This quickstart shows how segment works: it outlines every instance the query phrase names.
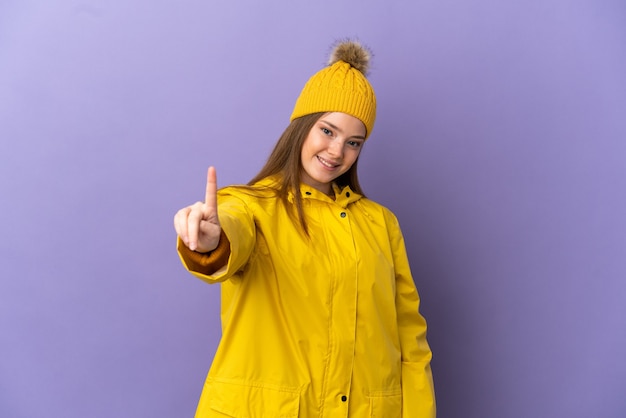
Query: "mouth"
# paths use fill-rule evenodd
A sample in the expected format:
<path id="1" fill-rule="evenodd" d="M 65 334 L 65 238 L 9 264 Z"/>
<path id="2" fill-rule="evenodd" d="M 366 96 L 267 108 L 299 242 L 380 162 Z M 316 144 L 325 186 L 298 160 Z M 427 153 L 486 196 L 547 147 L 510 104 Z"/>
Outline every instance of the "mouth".
<path id="1" fill-rule="evenodd" d="M 340 166 L 340 164 L 336 164 L 319 156 L 316 156 L 318 160 L 321 164 L 329 169 L 334 169 Z"/>

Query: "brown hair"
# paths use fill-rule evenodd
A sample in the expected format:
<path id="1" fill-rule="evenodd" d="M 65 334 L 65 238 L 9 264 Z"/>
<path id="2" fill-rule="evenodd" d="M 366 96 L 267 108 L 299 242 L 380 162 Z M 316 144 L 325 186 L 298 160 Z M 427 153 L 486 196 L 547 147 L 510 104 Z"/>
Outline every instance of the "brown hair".
<path id="1" fill-rule="evenodd" d="M 287 127 L 277 142 L 261 171 L 249 181 L 247 185 L 252 186 L 259 181 L 267 177 L 278 174 L 282 175 L 280 187 L 277 191 L 277 195 L 281 200 L 295 223 L 299 223 L 305 234 L 308 235 L 307 223 L 304 214 L 300 189 L 302 168 L 301 151 L 304 143 L 314 125 L 325 113 L 321 112 L 307 115 L 294 119 Z M 334 182 L 340 187 L 349 186 L 354 192 L 364 195 L 358 180 L 357 169 L 358 158 L 349 170 L 337 178 Z M 288 197 L 290 190 L 294 195 L 295 213 L 289 202 Z"/>

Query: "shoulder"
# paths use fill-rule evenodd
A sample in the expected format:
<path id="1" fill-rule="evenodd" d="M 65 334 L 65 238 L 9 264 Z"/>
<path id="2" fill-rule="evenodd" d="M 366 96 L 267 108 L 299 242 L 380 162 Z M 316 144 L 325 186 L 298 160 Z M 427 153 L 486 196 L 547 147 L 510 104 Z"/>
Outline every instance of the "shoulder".
<path id="1" fill-rule="evenodd" d="M 395 229 L 399 229 L 399 223 L 397 217 L 392 210 L 385 206 L 379 203 L 368 198 L 364 197 L 358 200 L 358 206 L 361 206 L 361 209 L 370 215 L 375 217 L 379 221 L 383 222 L 388 228 Z"/>
<path id="2" fill-rule="evenodd" d="M 375 201 L 365 197 L 363 197 L 358 201 L 364 208 L 374 212 L 379 213 L 387 218 L 396 218 L 395 214 L 387 207 Z"/>

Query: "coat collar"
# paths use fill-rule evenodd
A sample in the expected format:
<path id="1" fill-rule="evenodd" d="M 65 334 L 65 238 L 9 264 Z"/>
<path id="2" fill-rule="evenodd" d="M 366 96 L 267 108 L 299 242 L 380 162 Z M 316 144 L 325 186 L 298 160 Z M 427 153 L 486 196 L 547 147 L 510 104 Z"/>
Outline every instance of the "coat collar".
<path id="1" fill-rule="evenodd" d="M 348 186 L 341 188 L 333 182 L 332 187 L 335 198 L 334 200 L 330 197 L 316 189 L 303 183 L 300 185 L 300 190 L 303 200 L 312 199 L 334 203 L 344 208 L 362 198 L 362 195 L 355 192 Z M 257 183 L 258 185 L 273 188 L 279 187 L 281 179 L 279 175 L 271 176 L 262 180 Z M 288 195 L 288 200 L 293 203 L 293 193 L 291 190 Z"/>
<path id="2" fill-rule="evenodd" d="M 348 186 L 341 188 L 333 182 L 332 189 L 334 193 L 334 200 L 330 197 L 314 188 L 303 183 L 300 188 L 303 199 L 315 199 L 334 203 L 343 208 L 347 207 L 348 205 L 357 201 L 363 196 L 355 192 Z"/>

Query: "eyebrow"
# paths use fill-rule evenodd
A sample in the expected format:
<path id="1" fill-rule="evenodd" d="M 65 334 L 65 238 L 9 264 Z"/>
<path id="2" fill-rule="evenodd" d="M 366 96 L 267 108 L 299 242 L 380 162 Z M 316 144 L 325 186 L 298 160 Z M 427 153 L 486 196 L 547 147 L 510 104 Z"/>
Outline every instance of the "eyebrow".
<path id="1" fill-rule="evenodd" d="M 343 133 L 343 130 L 331 123 L 325 120 L 321 119 L 320 118 L 320 122 L 322 122 L 328 125 L 335 130 L 341 133 Z M 360 135 L 354 135 L 349 138 L 365 140 L 365 137 Z"/>

